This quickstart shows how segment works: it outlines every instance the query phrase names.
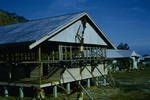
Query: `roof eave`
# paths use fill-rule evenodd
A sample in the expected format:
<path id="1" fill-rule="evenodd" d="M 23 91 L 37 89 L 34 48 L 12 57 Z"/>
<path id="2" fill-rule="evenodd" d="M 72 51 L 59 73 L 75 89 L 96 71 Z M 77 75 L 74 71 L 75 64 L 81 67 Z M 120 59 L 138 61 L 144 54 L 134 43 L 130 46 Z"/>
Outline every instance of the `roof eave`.
<path id="1" fill-rule="evenodd" d="M 96 27 L 99 31 L 104 37 L 106 39 L 107 43 L 109 43 L 111 47 L 110 49 L 116 49 L 116 48 L 110 41 L 104 33 L 98 26 L 92 19 L 88 14 L 86 14 L 88 17 Z"/>
<path id="2" fill-rule="evenodd" d="M 79 17 L 78 17 L 71 21 L 72 22 L 66 23 L 66 24 L 59 27 L 58 28 L 56 31 L 48 33 L 48 34 L 39 40 L 29 45 L 29 49 L 32 49 L 38 45 L 51 37 L 57 33 L 61 31 L 72 24 L 77 20 L 78 20 L 84 16 L 88 14 L 86 13 L 81 14 Z"/>
<path id="3" fill-rule="evenodd" d="M 91 18 L 87 13 L 84 13 L 82 14 L 78 17 L 72 20 L 71 22 L 65 23 L 66 24 L 59 27 L 58 26 L 58 30 L 57 28 L 56 31 L 49 33 L 47 35 L 40 39 L 29 45 L 29 49 L 32 49 L 40 44 L 46 40 L 52 37 L 56 34 L 63 30 L 64 29 L 72 24 L 76 21 L 80 19 L 84 16 L 87 16 L 95 26 L 101 34 L 102 34 L 106 41 L 104 42 L 107 42 L 109 44 L 109 48 L 116 49 L 116 48 L 110 41 L 106 36 L 99 28 L 94 22 Z"/>

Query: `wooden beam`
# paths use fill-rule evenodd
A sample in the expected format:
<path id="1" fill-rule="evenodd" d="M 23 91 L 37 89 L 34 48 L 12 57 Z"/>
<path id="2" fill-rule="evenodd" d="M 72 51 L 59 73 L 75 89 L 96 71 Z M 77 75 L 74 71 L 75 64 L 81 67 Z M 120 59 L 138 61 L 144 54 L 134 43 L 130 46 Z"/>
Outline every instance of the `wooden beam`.
<path id="1" fill-rule="evenodd" d="M 79 83 L 79 85 L 83 91 L 89 98 L 91 100 L 93 100 L 93 98 L 89 92 Z M 66 68 L 67 73 L 68 71 L 68 75 L 69 73 L 71 77 L 76 81 L 78 80 L 73 76 L 73 75 L 68 69 L 68 68 L 64 66 L 64 68 Z"/>
<path id="2" fill-rule="evenodd" d="M 41 46 L 39 46 L 38 51 L 38 58 L 40 59 L 38 59 L 40 63 L 40 64 L 39 68 L 40 66 L 39 77 L 39 83 L 41 86 L 41 77 L 42 71 L 41 73 L 42 69 L 41 56 Z"/>

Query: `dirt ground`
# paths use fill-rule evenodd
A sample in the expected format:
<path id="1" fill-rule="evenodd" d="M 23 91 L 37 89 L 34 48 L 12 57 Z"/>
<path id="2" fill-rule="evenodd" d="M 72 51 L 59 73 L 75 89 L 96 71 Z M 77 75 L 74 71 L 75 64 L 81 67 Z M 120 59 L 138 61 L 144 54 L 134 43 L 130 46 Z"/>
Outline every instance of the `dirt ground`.
<path id="1" fill-rule="evenodd" d="M 87 88 L 87 89 L 90 93 L 93 96 L 94 100 L 149 100 L 150 96 L 150 67 L 146 67 L 143 71 L 138 71 L 124 72 L 120 72 L 114 73 L 112 74 L 114 79 L 116 82 L 116 86 L 113 88 L 109 86 L 103 87 L 105 86 L 98 86 L 100 87 L 92 86 L 90 87 L 92 88 Z M 53 96 L 48 96 L 46 100 L 77 100 L 76 97 L 77 97 L 77 93 L 72 94 L 67 96 L 67 95 L 62 93 L 58 93 L 58 97 L 59 96 L 57 99 L 52 97 Z M 6 98 L 0 97 L 0 100 L 16 100 L 16 98 L 12 97 Z M 84 100 L 89 100 L 87 96 L 85 94 L 84 96 Z M 21 100 L 33 100 L 30 98 L 25 98 Z"/>

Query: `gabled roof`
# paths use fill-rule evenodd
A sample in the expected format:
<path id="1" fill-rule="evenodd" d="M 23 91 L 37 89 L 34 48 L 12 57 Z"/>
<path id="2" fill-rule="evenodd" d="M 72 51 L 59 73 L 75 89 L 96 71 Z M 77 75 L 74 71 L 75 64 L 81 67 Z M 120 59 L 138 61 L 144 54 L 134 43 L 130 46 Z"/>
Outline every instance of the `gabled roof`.
<path id="1" fill-rule="evenodd" d="M 150 56 L 145 56 L 144 59 L 147 58 L 145 59 L 149 59 L 150 57 Z"/>
<path id="2" fill-rule="evenodd" d="M 124 57 L 115 50 L 106 50 L 106 57 L 109 58 L 121 58 Z"/>
<path id="3" fill-rule="evenodd" d="M 29 45 L 30 49 L 31 49 L 35 47 L 44 41 L 50 38 L 61 31 L 65 28 L 72 24 L 76 21 L 85 16 L 89 19 L 94 26 L 98 30 L 100 35 L 102 35 L 102 37 L 107 44 L 108 44 L 110 48 L 114 48 L 114 47 L 108 39 L 104 34 L 97 26 L 88 15 L 88 14 L 83 12 L 81 13 L 76 13 L 63 15 L 59 16 L 51 17 L 43 19 L 35 20 L 23 23 L 9 25 L 0 27 L 0 45 L 3 44 L 19 43 L 24 42 L 31 42 L 33 43 Z"/>
<path id="4" fill-rule="evenodd" d="M 109 59 L 122 58 L 129 58 L 134 56 L 135 57 L 140 57 L 140 55 L 136 53 L 134 52 L 136 51 L 124 50 L 110 50 L 112 49 L 106 51 L 106 57 Z"/>
<path id="5" fill-rule="evenodd" d="M 142 55 L 137 54 L 134 50 L 131 54 L 131 57 L 140 57 Z"/>

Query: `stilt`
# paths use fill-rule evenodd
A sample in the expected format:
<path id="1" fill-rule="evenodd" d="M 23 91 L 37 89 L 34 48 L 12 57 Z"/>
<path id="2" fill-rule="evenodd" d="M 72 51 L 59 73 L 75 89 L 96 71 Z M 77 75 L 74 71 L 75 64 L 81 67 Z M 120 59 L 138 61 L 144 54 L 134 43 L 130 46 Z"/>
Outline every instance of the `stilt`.
<path id="1" fill-rule="evenodd" d="M 81 84 L 81 81 L 79 79 L 78 84 Z"/>
<path id="2" fill-rule="evenodd" d="M 96 77 L 95 85 L 98 86 L 99 86 L 99 79 L 100 78 Z"/>
<path id="3" fill-rule="evenodd" d="M 46 99 L 45 98 L 45 93 L 44 89 L 41 89 L 40 93 L 41 97 L 42 100 Z"/>
<path id="4" fill-rule="evenodd" d="M 23 87 L 20 87 L 19 90 L 19 96 L 20 98 L 24 98 L 24 96 Z"/>
<path id="5" fill-rule="evenodd" d="M 8 97 L 8 92 L 7 87 L 4 87 L 4 96 L 7 97 Z"/>
<path id="6" fill-rule="evenodd" d="M 87 86 L 89 89 L 91 84 L 90 83 L 90 79 L 87 79 Z"/>
<path id="7" fill-rule="evenodd" d="M 36 98 L 38 99 L 42 98 L 40 96 L 40 88 L 37 88 L 36 91 L 36 95 L 37 93 Z"/>
<path id="8" fill-rule="evenodd" d="M 37 99 L 39 100 L 43 99 L 41 100 L 45 99 L 45 94 L 44 89 L 41 88 L 37 88 Z"/>
<path id="9" fill-rule="evenodd" d="M 70 94 L 71 90 L 70 89 L 70 83 L 67 83 L 67 94 Z"/>
<path id="10" fill-rule="evenodd" d="M 12 78 L 12 74 L 10 69 L 9 71 L 9 78 L 11 81 Z"/>
<path id="11" fill-rule="evenodd" d="M 58 95 L 57 94 L 57 88 L 56 84 L 53 88 L 53 95 L 56 99 Z"/>
<path id="12" fill-rule="evenodd" d="M 106 86 L 107 85 L 106 76 L 105 77 L 103 80 L 103 85 Z"/>
<path id="13" fill-rule="evenodd" d="M 104 84 L 103 82 L 104 86 L 106 86 L 107 82 L 106 83 L 106 79 L 103 80 Z"/>

